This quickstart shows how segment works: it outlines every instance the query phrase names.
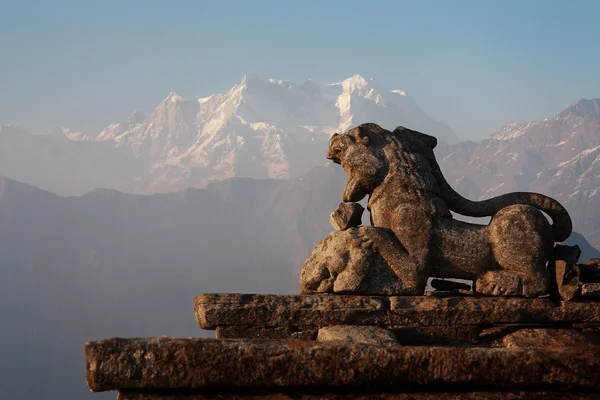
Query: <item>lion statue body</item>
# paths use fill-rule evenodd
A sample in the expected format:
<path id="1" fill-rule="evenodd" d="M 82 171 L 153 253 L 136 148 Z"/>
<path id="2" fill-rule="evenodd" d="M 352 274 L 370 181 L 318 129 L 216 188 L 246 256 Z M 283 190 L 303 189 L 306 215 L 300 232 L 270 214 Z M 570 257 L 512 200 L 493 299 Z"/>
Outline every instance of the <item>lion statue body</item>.
<path id="1" fill-rule="evenodd" d="M 327 158 L 342 166 L 349 177 L 342 198 L 343 202 L 357 202 L 367 196 L 372 227 L 362 227 L 364 235 L 369 229 L 390 231 L 396 240 L 380 239 L 389 235 L 371 234 L 375 249 L 383 254 L 402 285 L 402 290 L 395 294 L 423 294 L 428 277 L 472 279 L 477 292 L 490 295 L 538 296 L 548 293 L 550 276 L 545 267 L 551 257 L 555 243 L 565 240 L 571 234 L 572 224 L 567 211 L 555 200 L 541 194 L 521 192 L 507 194 L 479 202 L 467 200 L 454 191 L 446 181 L 432 151 L 438 142 L 434 137 L 402 127 L 389 132 L 375 124 L 363 124 L 343 134 L 334 134 L 330 140 Z M 355 289 L 336 290 L 332 287 L 317 284 L 332 257 L 318 258 L 318 252 L 328 251 L 320 244 L 303 267 L 301 289 L 304 293 L 320 291 L 351 292 Z M 473 217 L 493 217 L 488 225 L 478 225 L 455 220 L 450 211 Z M 334 240 L 342 232 L 334 232 L 328 240 Z M 552 219 L 551 225 L 542 211 Z"/>

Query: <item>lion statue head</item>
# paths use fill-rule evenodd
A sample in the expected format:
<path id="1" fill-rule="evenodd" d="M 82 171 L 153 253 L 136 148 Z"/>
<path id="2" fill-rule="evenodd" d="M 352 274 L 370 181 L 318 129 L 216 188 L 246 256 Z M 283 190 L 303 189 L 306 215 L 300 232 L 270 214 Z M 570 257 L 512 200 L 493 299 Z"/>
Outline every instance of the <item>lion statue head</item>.
<path id="1" fill-rule="evenodd" d="M 342 198 L 343 202 L 358 202 L 373 191 L 399 162 L 405 165 L 418 163 L 420 168 L 428 169 L 429 164 L 434 160 L 433 149 L 437 144 L 437 138 L 399 126 L 393 131 L 388 131 L 373 123 L 367 123 L 354 128 L 343 134 L 334 133 L 329 142 L 327 158 L 342 166 L 348 176 L 348 180 Z"/>

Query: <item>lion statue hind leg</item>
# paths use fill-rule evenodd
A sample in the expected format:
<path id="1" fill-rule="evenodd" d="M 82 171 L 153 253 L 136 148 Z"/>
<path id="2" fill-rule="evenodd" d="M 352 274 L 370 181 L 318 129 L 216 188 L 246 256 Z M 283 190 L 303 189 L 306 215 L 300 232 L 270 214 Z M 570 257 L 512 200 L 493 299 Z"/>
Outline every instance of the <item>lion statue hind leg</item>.
<path id="1" fill-rule="evenodd" d="M 530 297 L 535 297 L 547 294 L 550 286 L 550 275 L 546 269 L 546 265 L 552 254 L 554 243 L 552 227 L 541 211 L 531 206 L 518 204 L 503 208 L 493 218 L 489 226 L 490 238 L 493 255 L 500 269 L 496 271 L 488 271 L 477 280 L 475 285 L 478 292 L 491 295 L 520 295 Z"/>

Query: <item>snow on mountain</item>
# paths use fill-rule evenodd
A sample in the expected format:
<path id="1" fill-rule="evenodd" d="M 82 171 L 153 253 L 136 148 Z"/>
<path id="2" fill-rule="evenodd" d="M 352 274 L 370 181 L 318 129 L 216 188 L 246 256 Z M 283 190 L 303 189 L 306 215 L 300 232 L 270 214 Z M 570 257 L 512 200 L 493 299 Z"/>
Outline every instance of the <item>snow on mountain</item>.
<path id="1" fill-rule="evenodd" d="M 554 117 L 523 123 L 510 123 L 494 134 L 490 140 L 485 140 L 479 144 L 466 142 L 449 146 L 443 145 L 436 149 L 440 164 L 449 182 L 462 194 L 475 200 L 483 199 L 513 191 L 532 191 L 546 194 L 560 201 L 570 213 L 574 221 L 574 229 L 586 236 L 595 247 L 600 247 L 600 221 L 597 215 L 600 208 L 600 99 L 587 100 L 582 99 Z"/>
<path id="2" fill-rule="evenodd" d="M 436 134 L 440 139 L 453 143 L 459 140 L 450 128 L 428 116 L 402 91 L 390 91 L 378 82 L 356 75 L 338 83 L 324 84 L 308 81 L 299 85 L 286 80 L 263 79 L 255 75 L 248 75 L 226 93 L 189 101 L 177 93 L 172 93 L 144 120 L 139 118 L 111 125 L 101 132 L 97 139 L 102 142 L 111 141 L 118 147 L 129 149 L 137 162 L 146 165 L 149 175 L 141 177 L 131 192 L 156 192 L 176 190 L 189 186 L 204 186 L 207 182 L 236 176 L 260 178 L 286 178 L 298 176 L 322 161 L 330 134 L 341 132 L 361 123 L 376 121 L 383 126 L 391 128 L 401 125 Z"/>
<path id="3" fill-rule="evenodd" d="M 69 129 L 64 127 L 60 127 L 60 128 L 53 130 L 45 136 L 53 138 L 67 140 L 75 142 L 80 141 L 84 141 L 93 140 L 92 138 L 80 132 L 74 132 Z"/>

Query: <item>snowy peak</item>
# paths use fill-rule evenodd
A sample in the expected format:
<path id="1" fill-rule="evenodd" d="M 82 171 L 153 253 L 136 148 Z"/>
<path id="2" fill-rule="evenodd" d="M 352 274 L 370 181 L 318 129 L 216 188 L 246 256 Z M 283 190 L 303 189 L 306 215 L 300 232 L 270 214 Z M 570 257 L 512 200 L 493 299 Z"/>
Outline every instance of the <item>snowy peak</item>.
<path id="1" fill-rule="evenodd" d="M 344 80 L 339 84 L 347 91 L 354 91 L 366 88 L 369 86 L 369 82 L 365 78 L 358 74 L 355 75 Z"/>
<path id="2" fill-rule="evenodd" d="M 180 102 L 187 101 L 187 99 L 183 97 L 183 96 L 176 92 L 170 92 L 163 102 L 164 103 L 176 103 Z"/>
<path id="3" fill-rule="evenodd" d="M 276 87 L 287 89 L 291 89 L 295 86 L 291 81 L 269 78 L 264 78 L 256 74 L 249 74 L 242 77 L 241 81 L 232 89 L 234 92 L 238 92 L 249 91 L 255 93 L 259 93 L 265 90 L 272 90 Z"/>
<path id="4" fill-rule="evenodd" d="M 74 132 L 69 129 L 64 127 L 54 129 L 48 134 L 44 136 L 48 136 L 60 139 L 72 141 L 84 141 L 91 140 L 91 138 L 87 136 L 80 132 Z"/>
<path id="5" fill-rule="evenodd" d="M 336 88 L 341 88 L 342 93 L 355 94 L 362 97 L 369 97 L 373 98 L 378 95 L 381 96 L 388 92 L 383 85 L 378 82 L 373 78 L 367 79 L 360 75 L 359 73 L 340 82 L 327 85 L 328 86 Z"/>

